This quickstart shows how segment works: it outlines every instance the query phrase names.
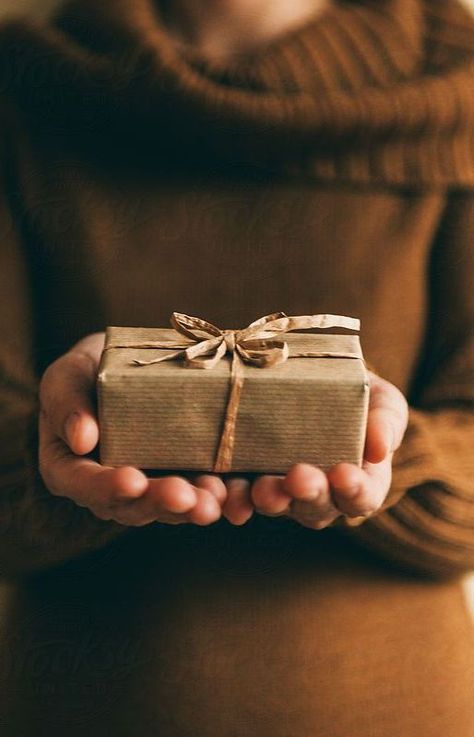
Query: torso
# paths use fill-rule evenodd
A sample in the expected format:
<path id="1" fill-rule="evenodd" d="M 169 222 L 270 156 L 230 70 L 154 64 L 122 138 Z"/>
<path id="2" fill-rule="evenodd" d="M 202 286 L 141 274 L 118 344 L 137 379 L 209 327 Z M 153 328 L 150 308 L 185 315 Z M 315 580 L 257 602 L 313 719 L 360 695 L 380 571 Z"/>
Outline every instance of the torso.
<path id="1" fill-rule="evenodd" d="M 39 719 L 47 734 L 191 737 L 308 737 L 401 737 L 466 737 L 473 733 L 474 646 L 472 627 L 458 583 L 434 583 L 393 569 L 344 540 L 337 531 L 306 532 L 286 522 L 257 520 L 241 530 L 221 522 L 213 528 L 151 528 L 131 534 L 103 552 L 37 579 L 15 595 L 6 616 L 8 644 L 17 643 L 5 680 L 9 713 L 6 735 L 33 735 L 32 720 Z M 444 204 L 444 194 L 326 187 L 309 182 L 237 180 L 172 182 L 159 180 L 108 179 L 90 168 L 53 163 L 30 172 L 27 210 L 42 233 L 38 315 L 45 364 L 85 333 L 110 325 L 166 325 L 172 309 L 203 316 L 224 327 L 241 326 L 268 312 L 281 309 L 294 314 L 329 312 L 361 317 L 364 354 L 390 380 L 407 392 L 424 332 L 427 304 L 425 276 L 430 247 Z M 57 193 L 42 214 L 41 192 L 46 179 Z"/>

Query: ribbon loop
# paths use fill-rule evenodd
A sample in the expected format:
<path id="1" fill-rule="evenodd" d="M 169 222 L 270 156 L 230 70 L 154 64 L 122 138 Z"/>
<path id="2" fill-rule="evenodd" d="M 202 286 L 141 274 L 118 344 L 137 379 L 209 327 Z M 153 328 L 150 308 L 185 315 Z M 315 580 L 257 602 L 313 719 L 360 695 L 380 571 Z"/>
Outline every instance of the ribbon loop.
<path id="1" fill-rule="evenodd" d="M 222 335 L 222 331 L 217 327 L 211 323 L 200 318 L 189 316 L 183 313 L 173 312 L 170 319 L 172 327 L 178 332 L 185 336 L 194 340 L 202 340 L 202 335 L 193 331 L 197 330 L 204 334 L 205 337 L 216 337 Z"/>
<path id="2" fill-rule="evenodd" d="M 289 356 L 289 350 L 288 343 L 283 341 L 256 339 L 250 339 L 240 343 L 237 348 L 239 354 L 243 361 L 260 368 L 274 366 L 285 362 Z"/>

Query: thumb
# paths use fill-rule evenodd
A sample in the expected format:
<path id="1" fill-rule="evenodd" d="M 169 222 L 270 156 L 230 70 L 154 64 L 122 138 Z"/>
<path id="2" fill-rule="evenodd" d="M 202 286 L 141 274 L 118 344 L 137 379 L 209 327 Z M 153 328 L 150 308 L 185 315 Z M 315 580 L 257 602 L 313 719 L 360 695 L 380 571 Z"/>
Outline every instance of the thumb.
<path id="1" fill-rule="evenodd" d="M 40 397 L 41 413 L 54 433 L 68 445 L 73 453 L 81 455 L 91 452 L 98 443 L 99 430 L 94 403 L 94 390 L 103 341 L 98 341 L 95 336 L 89 336 L 95 339 L 86 344 L 86 339 L 51 364 L 45 372 L 40 385 Z"/>
<path id="2" fill-rule="evenodd" d="M 371 374 L 371 385 L 366 443 L 364 454 L 365 460 L 374 463 L 379 463 L 400 446 L 405 432 L 408 420 L 408 404 L 400 390 L 394 385 L 378 376 Z"/>

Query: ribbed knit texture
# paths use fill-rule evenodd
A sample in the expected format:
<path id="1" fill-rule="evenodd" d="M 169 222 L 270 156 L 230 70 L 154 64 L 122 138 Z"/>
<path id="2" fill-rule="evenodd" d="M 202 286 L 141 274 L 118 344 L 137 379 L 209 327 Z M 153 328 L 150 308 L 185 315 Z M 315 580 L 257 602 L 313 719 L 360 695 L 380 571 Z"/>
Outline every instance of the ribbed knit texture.
<path id="1" fill-rule="evenodd" d="M 45 123 L 54 116 L 56 128 L 66 129 L 73 119 L 76 131 L 90 134 L 89 108 L 95 108 L 93 125 L 117 145 L 139 125 L 142 135 L 127 145 L 149 147 L 159 129 L 168 149 L 175 147 L 183 153 L 199 144 L 204 156 L 230 157 L 249 163 L 268 164 L 325 181 L 432 185 L 474 185 L 474 125 L 473 48 L 474 18 L 455 0 L 386 0 L 382 2 L 337 2 L 318 19 L 276 40 L 250 57 L 223 64 L 209 63 L 192 53 L 182 56 L 168 36 L 152 0 L 120 0 L 98 3 L 88 0 L 68 3 L 55 22 L 61 34 L 16 25 L 4 26 L 1 36 L 1 50 L 8 58 L 13 90 L 27 108 L 34 107 Z M 49 77 L 62 87 L 60 98 L 45 84 Z M 38 94 L 31 96 L 31 82 Z M 38 65 L 42 75 L 38 86 Z"/>
<path id="2" fill-rule="evenodd" d="M 474 569 L 474 99 L 473 82 L 474 20 L 455 0 L 368 0 L 337 2 L 325 14 L 249 55 L 219 65 L 174 45 L 152 0 L 81 0 L 67 4 L 49 27 L 14 20 L 0 26 L 0 574 L 37 574 L 0 616 L 3 685 L 0 689 L 2 735 L 65 737 L 389 737 L 470 737 L 474 734 L 474 647 L 472 625 L 462 598 L 461 575 Z M 359 524 L 317 531 L 257 514 L 244 527 L 152 524 L 138 531 L 105 521 L 46 489 L 38 465 L 38 388 L 43 369 L 83 336 L 111 325 L 165 326 L 173 309 L 198 315 L 226 328 L 238 327 L 277 309 L 292 314 L 331 312 L 360 318 L 363 353 L 376 372 L 402 390 L 410 403 L 409 428 L 393 459 L 393 482 L 382 510 Z"/>
<path id="3" fill-rule="evenodd" d="M 11 129 L 19 126 L 17 109 L 33 117 L 36 135 L 99 153 L 106 149 L 114 156 L 146 156 L 148 162 L 169 159 L 173 167 L 192 156 L 196 166 L 255 165 L 300 177 L 301 181 L 431 189 L 474 187 L 474 20 L 458 2 L 410 0 L 335 4 L 326 13 L 253 54 L 227 63 L 209 62 L 195 52 L 178 50 L 173 44 L 151 0 L 111 0 L 101 3 L 84 0 L 68 3 L 50 28 L 40 28 L 20 22 L 5 23 L 0 31 L 0 65 L 4 80 L 4 100 Z M 443 364 L 443 373 L 417 395 L 405 441 L 395 455 L 393 484 L 382 511 L 348 533 L 397 560 L 438 574 L 474 567 L 474 465 L 470 448 L 474 431 L 472 412 L 448 405 L 461 402 L 469 408 L 474 400 L 473 311 L 469 307 L 459 327 L 470 336 Z M 120 533 L 120 527 L 99 523 L 66 506 L 65 512 L 85 533 L 74 540 L 67 536 L 65 549 L 49 550 L 43 563 L 97 546 Z M 42 481 L 29 463 L 14 470 L 16 447 L 4 446 L 12 469 L 4 476 L 5 494 L 14 496 L 29 478 L 39 489 Z M 17 396 L 34 396 L 34 389 L 18 371 L 18 357 L 6 354 L 2 368 L 11 404 Z M 27 521 L 32 512 L 28 496 L 21 504 L 22 511 L 8 534 L 20 539 L 19 527 L 35 528 Z M 470 233 L 458 233 L 448 217 L 444 235 L 452 239 L 449 227 L 466 249 Z M 439 272 L 449 271 L 450 263 L 441 257 Z M 56 523 L 64 527 L 62 509 L 57 511 Z M 26 551 L 25 567 L 33 563 Z M 32 532 L 32 551 L 38 542 Z M 19 416 L 28 418 L 27 408 Z"/>

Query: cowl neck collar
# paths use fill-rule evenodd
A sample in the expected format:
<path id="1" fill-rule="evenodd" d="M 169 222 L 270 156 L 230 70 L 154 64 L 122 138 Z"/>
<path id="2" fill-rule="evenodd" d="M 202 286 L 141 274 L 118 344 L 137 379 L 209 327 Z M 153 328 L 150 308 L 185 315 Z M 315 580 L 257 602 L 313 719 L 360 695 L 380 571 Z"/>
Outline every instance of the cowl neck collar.
<path id="1" fill-rule="evenodd" d="M 355 0 L 335 3 L 321 15 L 249 55 L 224 63 L 208 62 L 195 52 L 178 48 L 168 32 L 157 4 L 151 0 L 74 0 L 66 4 L 48 27 L 40 28 L 19 23 L 7 24 L 1 33 L 15 43 L 14 58 L 24 68 L 18 85 L 21 100 L 40 106 L 45 103 L 32 87 L 32 63 L 40 57 L 43 64 L 43 96 L 64 131 L 69 126 L 90 140 L 105 133 L 111 141 L 137 149 L 143 145 L 152 154 L 196 160 L 210 157 L 216 163 L 259 165 L 324 180 L 432 186 L 474 185 L 474 20 L 457 0 Z"/>

